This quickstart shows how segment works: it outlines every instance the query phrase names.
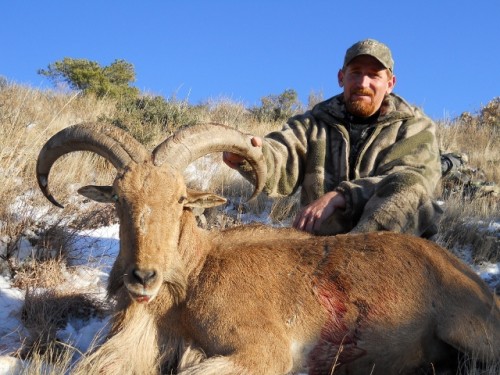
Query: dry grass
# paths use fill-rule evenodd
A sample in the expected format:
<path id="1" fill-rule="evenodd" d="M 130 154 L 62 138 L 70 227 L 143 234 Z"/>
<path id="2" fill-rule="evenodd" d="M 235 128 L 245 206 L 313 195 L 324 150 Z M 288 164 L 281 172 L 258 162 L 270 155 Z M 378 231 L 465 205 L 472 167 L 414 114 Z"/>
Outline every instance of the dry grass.
<path id="1" fill-rule="evenodd" d="M 500 221 L 499 203 L 500 197 L 485 197 L 472 199 L 462 194 L 464 186 L 458 186 L 455 193 L 445 199 L 444 204 L 444 214 L 440 224 L 440 231 L 439 242 L 450 249 L 454 249 L 469 246 L 473 249 L 473 257 L 477 260 L 489 260 L 495 262 L 500 261 L 500 229 L 489 227 L 490 223 Z M 469 160 L 469 165 L 479 169 L 486 176 L 486 180 L 500 186 L 500 135 L 500 123 L 484 123 L 476 119 L 472 120 L 470 116 L 457 119 L 453 122 L 438 122 L 438 136 L 441 150 L 465 153 Z M 500 114 L 497 107 L 496 111 L 498 120 Z M 478 113 L 477 118 L 485 117 Z"/>
<path id="2" fill-rule="evenodd" d="M 36 259 L 31 260 L 19 266 L 13 279 L 12 286 L 24 290 L 42 288 L 55 288 L 65 281 L 65 272 L 66 268 L 64 263 L 57 259 L 40 260 Z"/>
<path id="3" fill-rule="evenodd" d="M 29 361 L 23 362 L 19 364 L 19 369 L 14 373 L 18 375 L 58 375 L 70 373 L 68 372 L 71 368 L 73 357 L 77 351 L 72 347 L 59 342 L 53 342 L 40 347 L 35 347 L 32 351 Z"/>
<path id="4" fill-rule="evenodd" d="M 233 101 L 227 98 L 221 98 L 217 99 L 209 99 L 204 105 L 207 109 L 207 121 L 238 127 L 239 124 L 249 121 L 249 114 L 243 103 Z"/>
<path id="5" fill-rule="evenodd" d="M 95 296 L 89 293 L 84 293 L 74 290 L 67 290 L 26 288 L 25 301 L 21 315 L 24 326 L 29 333 L 23 346 L 19 351 L 19 356 L 22 358 L 32 357 L 33 353 L 40 355 L 44 355 L 49 347 L 51 351 L 52 360 L 59 358 L 60 354 L 64 352 L 66 348 L 64 343 L 59 342 L 56 335 L 57 330 L 64 328 L 71 320 L 86 321 L 92 318 L 99 317 L 103 317 L 109 312 L 108 306 Z"/>
<path id="6" fill-rule="evenodd" d="M 443 217 L 440 223 L 439 234 L 439 242 L 444 246 L 450 249 L 456 249 L 460 250 L 464 247 L 469 247 L 472 251 L 472 260 L 476 262 L 486 260 L 492 262 L 500 262 L 500 229 L 496 227 L 489 227 L 490 222 L 500 222 L 499 207 L 499 199 L 489 197 L 474 199 L 464 198 L 459 191 L 447 199 L 445 203 Z"/>
<path id="7" fill-rule="evenodd" d="M 457 151 L 467 154 L 470 164 L 478 168 L 484 172 L 488 180 L 500 183 L 500 168 L 497 167 L 500 165 L 500 124 L 494 125 L 483 125 L 480 123 L 473 123 L 459 119 L 453 122 L 442 122 L 438 123 L 438 138 L 440 142 L 440 148 L 444 151 Z"/>
<path id="8" fill-rule="evenodd" d="M 469 357 L 465 356 L 460 359 L 459 367 L 458 371 L 456 375 L 496 375 L 500 374 L 500 359 L 497 363 L 487 366 L 481 365 L 480 358 L 473 356 Z"/>
<path id="9" fill-rule="evenodd" d="M 9 85 L 0 89 L 0 173 L 2 180 L 0 187 L 0 237 L 5 236 L 10 239 L 18 238 L 26 230 L 33 226 L 33 220 L 38 220 L 41 216 L 53 213 L 54 209 L 48 205 L 39 193 L 35 177 L 35 163 L 39 151 L 48 138 L 64 127 L 81 121 L 94 121 L 103 113 L 108 114 L 113 111 L 113 103 L 52 92 L 36 90 L 21 86 Z M 95 157 L 89 155 L 85 157 L 62 162 L 62 167 L 54 170 L 53 177 L 55 193 L 65 198 L 71 193 L 72 182 L 68 184 L 68 181 L 77 181 L 97 175 Z"/>

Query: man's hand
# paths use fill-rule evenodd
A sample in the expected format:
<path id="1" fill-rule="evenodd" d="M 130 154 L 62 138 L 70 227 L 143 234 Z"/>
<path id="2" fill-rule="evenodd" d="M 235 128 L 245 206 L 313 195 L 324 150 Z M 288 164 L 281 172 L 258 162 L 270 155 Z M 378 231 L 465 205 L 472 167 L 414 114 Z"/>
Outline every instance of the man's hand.
<path id="1" fill-rule="evenodd" d="M 229 152 L 223 152 L 223 160 L 225 164 L 234 169 L 236 169 L 242 164 L 245 159 L 241 156 L 240 155 Z M 262 139 L 259 137 L 256 136 L 252 137 L 251 142 L 252 146 L 257 147 L 262 147 Z"/>
<path id="2" fill-rule="evenodd" d="M 318 199 L 309 204 L 300 211 L 294 220 L 293 227 L 297 229 L 312 233 L 319 230 L 322 223 L 330 216 L 331 216 L 336 209 L 344 209 L 346 204 L 344 195 L 339 192 L 333 191 L 327 193 Z"/>

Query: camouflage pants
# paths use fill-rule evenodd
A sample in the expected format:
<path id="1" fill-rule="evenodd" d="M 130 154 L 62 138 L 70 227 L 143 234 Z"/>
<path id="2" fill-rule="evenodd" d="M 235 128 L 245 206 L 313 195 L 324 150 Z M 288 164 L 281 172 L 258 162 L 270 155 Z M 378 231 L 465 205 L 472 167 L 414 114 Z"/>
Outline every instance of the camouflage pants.
<path id="1" fill-rule="evenodd" d="M 442 183 L 443 193 L 445 197 L 462 190 L 462 195 L 473 198 L 489 196 L 496 197 L 500 197 L 500 188 L 493 182 L 488 182 L 483 172 L 477 168 L 472 167 L 468 165 L 468 158 L 465 154 L 455 153 L 443 153 L 441 157 Z"/>

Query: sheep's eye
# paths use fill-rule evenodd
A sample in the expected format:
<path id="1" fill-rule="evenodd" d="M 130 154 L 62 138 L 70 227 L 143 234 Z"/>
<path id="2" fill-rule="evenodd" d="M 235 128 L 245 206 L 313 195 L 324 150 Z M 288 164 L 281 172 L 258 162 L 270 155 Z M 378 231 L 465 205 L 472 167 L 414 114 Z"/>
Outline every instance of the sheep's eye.
<path id="1" fill-rule="evenodd" d="M 116 194 L 113 194 L 112 196 L 112 200 L 116 202 L 118 202 L 119 198 L 120 197 Z"/>
<path id="2" fill-rule="evenodd" d="M 185 196 L 181 196 L 178 201 L 179 205 L 180 204 L 184 203 L 187 199 L 187 197 Z"/>

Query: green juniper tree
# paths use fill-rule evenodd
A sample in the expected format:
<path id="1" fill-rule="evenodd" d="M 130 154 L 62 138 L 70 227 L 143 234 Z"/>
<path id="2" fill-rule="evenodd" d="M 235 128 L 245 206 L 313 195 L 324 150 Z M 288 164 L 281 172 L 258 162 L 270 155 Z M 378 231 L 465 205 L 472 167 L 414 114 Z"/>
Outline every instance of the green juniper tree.
<path id="1" fill-rule="evenodd" d="M 102 97 L 106 96 L 114 98 L 133 98 L 138 96 L 139 92 L 137 88 L 129 86 L 135 79 L 135 73 L 133 65 L 123 60 L 118 59 L 109 65 L 103 67 L 96 62 L 85 59 L 76 59 L 65 57 L 63 60 L 57 61 L 48 65 L 47 69 L 39 69 L 38 74 L 45 76 L 56 85 L 62 82 L 66 83 L 71 89 L 80 90 L 85 94 L 93 94 L 98 97 Z"/>

